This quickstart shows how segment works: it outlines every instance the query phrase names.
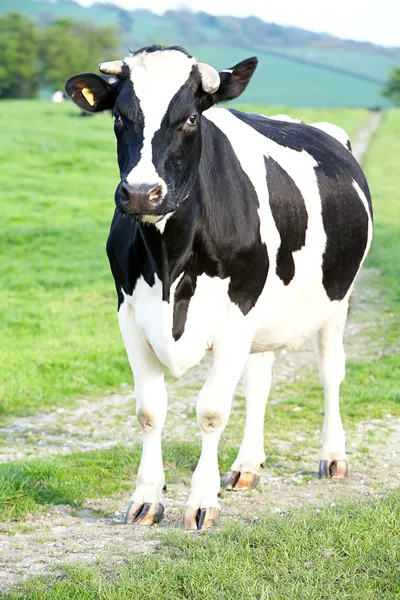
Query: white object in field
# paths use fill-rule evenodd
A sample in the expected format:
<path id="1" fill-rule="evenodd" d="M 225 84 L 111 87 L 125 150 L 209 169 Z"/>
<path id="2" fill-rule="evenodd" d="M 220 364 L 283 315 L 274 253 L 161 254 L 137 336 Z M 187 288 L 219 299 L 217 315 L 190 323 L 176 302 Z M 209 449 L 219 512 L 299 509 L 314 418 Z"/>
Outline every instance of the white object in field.
<path id="1" fill-rule="evenodd" d="M 63 91 L 59 90 L 55 92 L 54 92 L 51 98 L 51 101 L 54 103 L 61 103 L 65 100 Z"/>

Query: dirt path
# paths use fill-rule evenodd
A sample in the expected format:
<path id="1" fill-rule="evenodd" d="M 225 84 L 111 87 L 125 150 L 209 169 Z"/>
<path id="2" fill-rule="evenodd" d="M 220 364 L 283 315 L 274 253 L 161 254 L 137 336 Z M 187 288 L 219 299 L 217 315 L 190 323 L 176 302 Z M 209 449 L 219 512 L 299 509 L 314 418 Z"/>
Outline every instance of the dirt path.
<path id="1" fill-rule="evenodd" d="M 122 525 L 123 516 L 129 501 L 129 494 L 114 498 L 88 501 L 83 509 L 77 510 L 69 506 L 55 506 L 47 514 L 30 516 L 23 524 L 11 523 L 0 525 L 0 589 L 6 589 L 10 586 L 30 577 L 51 572 L 54 576 L 58 574 L 62 565 L 74 562 L 93 564 L 100 556 L 111 570 L 136 553 L 150 553 L 156 548 L 159 540 L 172 528 L 181 527 L 184 507 L 188 490 L 180 485 L 170 485 L 165 496 L 165 518 L 161 526 L 154 526 L 151 530 Z M 377 419 L 367 423 L 362 422 L 348 436 L 348 453 L 353 466 L 351 476 L 343 481 L 318 480 L 316 470 L 317 454 L 311 450 L 302 453 L 300 461 L 295 452 L 290 453 L 290 449 L 295 446 L 297 438 L 290 442 L 279 442 L 281 454 L 291 454 L 292 458 L 269 466 L 261 479 L 259 489 L 239 494 L 224 492 L 221 502 L 222 508 L 222 523 L 235 518 L 253 523 L 268 510 L 281 514 L 302 506 L 335 505 L 340 498 L 350 496 L 357 498 L 370 496 L 377 497 L 398 486 L 400 482 L 398 467 L 400 455 L 400 419 L 387 415 L 385 419 Z M 305 448 L 319 448 L 319 432 L 315 433 Z M 108 517 L 98 517 L 100 511 Z"/>
<path id="2" fill-rule="evenodd" d="M 357 137 L 352 143 L 352 150 L 354 155 L 360 164 L 362 164 L 364 155 L 366 152 L 370 143 L 372 136 L 379 126 L 382 120 L 382 112 L 375 112 L 370 114 L 369 118 L 365 126 L 358 133 Z"/>
<path id="3" fill-rule="evenodd" d="M 23 579 L 48 572 L 70 562 L 94 562 L 100 555 L 115 564 L 136 553 L 153 552 L 159 538 L 172 528 L 181 525 L 183 509 L 188 490 L 181 485 L 170 485 L 165 499 L 166 513 L 162 526 L 143 530 L 120 524 L 129 500 L 128 496 L 88 501 L 83 509 L 77 510 L 67 506 L 55 506 L 48 514 L 31 516 L 23 523 L 0 524 L 0 588 L 4 589 Z M 280 513 L 303 504 L 334 503 L 339 496 L 378 495 L 399 484 L 398 461 L 400 450 L 400 419 L 387 415 L 384 419 L 359 423 L 355 430 L 348 432 L 348 448 L 353 475 L 345 481 L 321 481 L 315 478 L 321 431 L 316 431 L 306 438 L 294 434 L 293 439 L 273 440 L 281 459 L 275 464 L 269 464 L 257 490 L 241 494 L 223 493 L 223 520 L 237 518 L 254 522 L 267 508 Z M 30 417 L 16 419 L 0 429 L 0 462 L 20 460 L 30 456 L 44 456 L 113 447 L 118 444 L 128 446 L 140 436 L 133 414 L 134 395 L 130 384 L 124 384 L 120 393 L 98 400 L 82 399 L 74 409 L 59 408 L 48 414 L 37 414 Z M 346 333 L 347 357 L 375 359 L 381 355 L 385 339 L 385 328 L 388 316 L 381 308 L 385 298 L 377 284 L 378 271 L 366 268 L 359 280 Z M 209 363 L 207 359 L 181 379 L 169 382 L 169 413 L 164 438 L 190 440 L 200 437 L 193 412 L 195 397 L 205 378 Z M 312 341 L 295 353 L 278 353 L 274 371 L 275 403 L 279 403 L 279 385 L 300 377 L 300 373 L 318 366 L 314 345 Z M 364 153 L 371 136 L 380 123 L 380 114 L 373 114 L 353 145 L 359 159 Z"/>

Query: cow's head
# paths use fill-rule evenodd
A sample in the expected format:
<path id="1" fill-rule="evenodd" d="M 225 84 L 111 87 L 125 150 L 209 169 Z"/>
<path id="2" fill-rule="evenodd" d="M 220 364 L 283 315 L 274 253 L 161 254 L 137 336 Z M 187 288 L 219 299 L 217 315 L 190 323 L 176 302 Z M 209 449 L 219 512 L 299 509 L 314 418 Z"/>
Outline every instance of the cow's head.
<path id="1" fill-rule="evenodd" d="M 163 48 L 159 46 L 152 46 L 138 51 L 124 60 L 99 64 L 100 72 L 116 76 L 117 82 L 111 85 L 98 75 L 86 73 L 73 76 L 66 82 L 66 92 L 79 107 L 91 113 L 110 109 L 113 115 L 121 180 L 114 195 L 119 209 L 144 221 L 155 221 L 172 212 L 188 197 L 196 178 L 201 150 L 201 114 L 206 109 L 217 103 L 233 99 L 240 95 L 246 87 L 257 65 L 257 59 L 253 57 L 219 73 L 212 67 L 197 60 L 180 47 Z"/>

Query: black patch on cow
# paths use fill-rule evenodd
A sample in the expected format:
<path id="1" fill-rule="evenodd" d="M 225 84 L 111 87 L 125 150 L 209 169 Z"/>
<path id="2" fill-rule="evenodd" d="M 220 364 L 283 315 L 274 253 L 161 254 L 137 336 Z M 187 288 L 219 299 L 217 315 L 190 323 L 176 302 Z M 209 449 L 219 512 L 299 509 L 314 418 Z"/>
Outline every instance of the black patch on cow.
<path id="1" fill-rule="evenodd" d="M 187 317 L 190 301 L 195 292 L 197 277 L 194 271 L 193 270 L 185 272 L 176 288 L 174 296 L 173 325 L 173 336 L 175 341 L 179 340 L 183 333 Z"/>
<path id="2" fill-rule="evenodd" d="M 133 168 L 138 164 L 143 146 L 144 116 L 142 111 L 131 80 L 129 78 L 124 84 L 114 106 L 113 113 L 120 115 L 120 121 L 115 123 L 114 128 L 117 140 L 117 151 L 119 168 L 122 178 L 126 177 Z"/>
<path id="3" fill-rule="evenodd" d="M 305 244 L 308 216 L 303 197 L 300 191 L 288 173 L 271 157 L 264 157 L 265 162 L 270 205 L 273 217 L 281 239 L 281 243 L 277 253 L 276 274 L 287 286 L 293 278 L 295 273 L 295 268 L 293 252 L 300 250 Z"/>
<path id="4" fill-rule="evenodd" d="M 201 199 L 199 222 L 201 226 L 197 228 L 193 247 L 197 257 L 196 271 L 223 278 L 230 277 L 228 292 L 231 301 L 236 303 L 245 316 L 254 307 L 264 287 L 268 272 L 269 264 L 267 249 L 261 239 L 260 230 L 260 222 L 258 213 L 259 203 L 253 184 L 243 170 L 227 136 L 211 122 L 202 118 L 202 131 L 203 145 L 199 171 L 199 183 Z"/>
<path id="5" fill-rule="evenodd" d="M 160 240 L 161 235 L 155 227 L 147 227 L 138 223 L 128 216 L 121 214 L 117 208 L 112 221 L 106 248 L 112 273 L 114 277 L 118 296 L 118 309 L 123 301 L 121 287 L 128 296 L 132 294 L 138 279 L 142 275 L 148 285 L 153 287 L 156 273 L 161 280 L 161 267 L 162 261 Z"/>
<path id="6" fill-rule="evenodd" d="M 365 194 L 372 220 L 372 208 L 370 192 L 364 175 L 359 165 L 353 156 L 338 140 L 318 129 L 302 123 L 281 122 L 258 115 L 248 115 L 232 109 L 232 114 L 278 144 L 299 152 L 304 150 L 312 156 L 318 164 L 315 169 L 321 198 L 323 224 L 327 238 L 322 267 L 323 273 L 323 284 L 330 300 L 342 300 L 347 293 L 357 273 L 366 248 L 368 237 L 368 215 L 353 184 L 354 180 Z"/>
<path id="7" fill-rule="evenodd" d="M 352 146 L 350 140 L 348 139 L 346 143 L 346 145 L 349 151 L 352 152 Z"/>
<path id="8" fill-rule="evenodd" d="M 328 177 L 318 165 L 316 171 L 322 206 L 322 216 L 325 232 L 327 237 L 325 251 L 323 255 L 323 284 L 330 300 L 342 300 L 348 291 L 358 271 L 365 251 L 368 239 L 368 215 L 357 192 L 352 183 L 351 175 L 347 173 L 340 173 L 335 177 Z"/>

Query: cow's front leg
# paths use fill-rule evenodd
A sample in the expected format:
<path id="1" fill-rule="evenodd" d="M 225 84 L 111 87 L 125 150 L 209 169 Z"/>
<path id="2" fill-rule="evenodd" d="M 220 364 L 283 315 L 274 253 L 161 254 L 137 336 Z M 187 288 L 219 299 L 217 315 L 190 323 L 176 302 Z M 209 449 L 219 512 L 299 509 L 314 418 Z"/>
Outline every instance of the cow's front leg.
<path id="1" fill-rule="evenodd" d="M 236 491 L 253 489 L 260 481 L 260 465 L 265 462 L 264 441 L 264 424 L 265 410 L 271 385 L 272 371 L 274 352 L 265 352 L 249 355 L 243 376 L 246 398 L 246 418 L 243 438 L 238 455 L 227 476 L 225 482 L 226 489 Z"/>
<path id="2" fill-rule="evenodd" d="M 142 455 L 137 477 L 136 488 L 132 496 L 132 500 L 126 515 L 126 522 L 138 525 L 151 525 L 161 520 L 164 512 L 162 497 L 162 491 L 165 484 L 165 478 L 162 459 L 161 435 L 167 412 L 167 397 L 162 366 L 160 362 L 136 326 L 133 309 L 126 301 L 121 306 L 118 313 L 120 327 L 135 381 L 136 405 L 136 412 L 142 434 Z"/>
<path id="3" fill-rule="evenodd" d="M 191 490 L 185 511 L 184 525 L 186 529 L 201 529 L 213 527 L 220 515 L 220 509 L 218 499 L 220 491 L 220 477 L 218 465 L 218 446 L 221 435 L 229 419 L 233 394 L 244 367 L 251 343 L 251 337 L 238 335 L 236 340 L 231 336 L 214 348 L 214 360 L 208 378 L 199 395 L 197 405 L 197 419 L 201 430 L 202 442 L 201 456 L 192 478 Z"/>

